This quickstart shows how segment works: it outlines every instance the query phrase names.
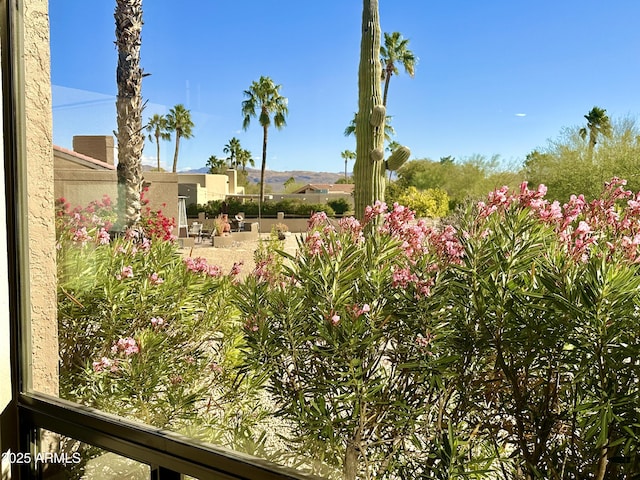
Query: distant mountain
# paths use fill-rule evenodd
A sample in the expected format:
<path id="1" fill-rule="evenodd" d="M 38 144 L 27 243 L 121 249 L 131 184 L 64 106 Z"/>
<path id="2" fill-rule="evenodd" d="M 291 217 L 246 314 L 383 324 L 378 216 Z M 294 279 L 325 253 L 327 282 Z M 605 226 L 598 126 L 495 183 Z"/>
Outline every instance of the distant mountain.
<path id="1" fill-rule="evenodd" d="M 279 171 L 265 170 L 265 184 L 269 184 L 275 187 L 281 185 L 290 178 L 293 177 L 296 182 L 304 184 L 313 183 L 335 183 L 338 179 L 343 178 L 344 173 L 318 172 L 297 170 L 289 171 Z M 247 169 L 248 175 L 248 179 L 250 183 L 258 183 L 260 180 L 260 169 Z M 182 173 L 208 173 L 208 167 L 201 168 L 180 172 Z"/>

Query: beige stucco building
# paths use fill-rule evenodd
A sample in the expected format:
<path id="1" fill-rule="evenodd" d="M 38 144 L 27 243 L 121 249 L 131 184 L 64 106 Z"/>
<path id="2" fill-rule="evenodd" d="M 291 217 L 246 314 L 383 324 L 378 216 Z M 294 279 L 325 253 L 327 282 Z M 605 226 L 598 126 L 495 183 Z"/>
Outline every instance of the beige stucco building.
<path id="1" fill-rule="evenodd" d="M 228 169 L 225 174 L 198 174 L 182 173 L 178 174 L 179 195 L 186 197 L 186 205 L 195 204 L 199 204 L 204 205 L 211 201 L 223 200 L 230 195 L 244 195 L 244 187 L 237 185 L 237 171 L 233 169 Z"/>

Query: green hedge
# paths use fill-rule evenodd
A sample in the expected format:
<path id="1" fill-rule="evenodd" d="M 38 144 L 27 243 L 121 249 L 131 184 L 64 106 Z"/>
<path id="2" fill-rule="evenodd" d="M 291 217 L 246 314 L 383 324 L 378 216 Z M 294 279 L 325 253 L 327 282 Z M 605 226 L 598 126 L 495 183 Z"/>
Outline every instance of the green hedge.
<path id="1" fill-rule="evenodd" d="M 286 199 L 275 202 L 268 201 L 262 203 L 262 217 L 276 217 L 278 212 L 283 212 L 287 215 L 294 215 L 308 217 L 315 212 L 323 211 L 330 217 L 336 215 L 336 210 L 329 205 L 320 203 L 312 204 L 302 202 L 290 199 Z M 227 210 L 230 217 L 242 211 L 248 217 L 253 217 L 258 215 L 258 205 L 257 201 L 249 201 L 244 203 L 234 198 L 227 200 Z M 222 201 L 212 201 L 205 205 L 197 204 L 192 204 L 187 207 L 187 216 L 197 216 L 200 212 L 204 212 L 209 217 L 214 217 L 218 215 L 222 212 Z"/>

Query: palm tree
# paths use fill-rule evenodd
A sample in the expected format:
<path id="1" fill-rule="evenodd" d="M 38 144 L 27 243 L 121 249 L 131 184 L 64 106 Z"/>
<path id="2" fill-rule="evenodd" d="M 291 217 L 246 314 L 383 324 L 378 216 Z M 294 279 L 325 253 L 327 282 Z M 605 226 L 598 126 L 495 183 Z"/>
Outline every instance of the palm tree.
<path id="1" fill-rule="evenodd" d="M 225 154 L 229 155 L 229 166 L 232 168 L 236 168 L 238 164 L 238 154 L 242 149 L 239 140 L 234 136 L 228 143 L 228 144 L 224 146 L 223 151 Z"/>
<path id="2" fill-rule="evenodd" d="M 236 163 L 242 166 L 242 171 L 246 173 L 246 165 L 248 164 L 253 167 L 255 166 L 255 162 L 252 157 L 251 151 L 244 149 L 240 149 L 237 154 L 237 158 Z"/>
<path id="3" fill-rule="evenodd" d="M 191 118 L 191 112 L 187 109 L 181 103 L 169 110 L 167 117 L 169 131 L 175 132 L 175 147 L 172 172 L 174 173 L 177 171 L 177 167 L 180 139 L 183 138 L 188 139 L 193 136 L 192 131 L 194 124 Z"/>
<path id="4" fill-rule="evenodd" d="M 168 141 L 172 138 L 168 126 L 168 122 L 165 116 L 158 114 L 154 114 L 149 120 L 146 130 L 150 133 L 148 137 L 150 141 L 155 141 L 157 148 L 157 170 L 161 172 L 160 161 L 160 148 L 159 141 L 164 140 Z"/>
<path id="5" fill-rule="evenodd" d="M 587 126 L 580 129 L 579 133 L 582 139 L 586 139 L 588 133 L 589 138 L 589 151 L 591 154 L 597 142 L 598 135 L 602 135 L 606 137 L 610 137 L 612 129 L 610 120 L 606 113 L 606 110 L 595 106 L 584 117 L 587 121 Z"/>
<path id="6" fill-rule="evenodd" d="M 391 141 L 391 137 L 395 135 L 395 130 L 391 124 L 391 116 L 387 115 L 385 118 L 385 124 L 384 128 L 385 136 L 385 141 Z M 349 124 L 344 131 L 344 136 L 348 137 L 351 135 L 355 135 L 356 129 L 357 115 L 357 111 Z"/>
<path id="7" fill-rule="evenodd" d="M 354 152 L 350 150 L 344 150 L 341 154 L 342 157 L 345 161 L 345 179 L 346 181 L 348 177 L 347 174 L 347 164 L 348 160 L 355 160 L 356 156 L 355 152 Z"/>
<path id="8" fill-rule="evenodd" d="M 117 0 L 114 15 L 116 27 L 116 42 L 118 53 L 117 76 L 117 96 L 116 100 L 118 160 L 117 170 L 118 190 L 118 228 L 135 225 L 139 221 L 141 208 L 142 170 L 141 161 L 145 138 L 143 133 L 142 114 L 143 105 L 141 93 L 143 71 L 140 65 L 140 55 L 142 22 L 142 0 Z"/>
<path id="9" fill-rule="evenodd" d="M 209 168 L 208 174 L 219 174 L 224 172 L 223 168 L 227 165 L 225 159 L 219 158 L 213 155 L 208 158 L 206 166 Z"/>
<path id="10" fill-rule="evenodd" d="M 382 77 L 384 82 L 383 104 L 386 108 L 389 83 L 392 75 L 398 75 L 399 73 L 396 63 L 401 63 L 406 73 L 413 77 L 415 72 L 415 65 L 417 60 L 413 53 L 408 48 L 409 40 L 403 38 L 399 32 L 394 32 L 390 34 L 384 32 L 384 45 L 380 45 L 380 52 L 382 67 Z"/>
<path id="11" fill-rule="evenodd" d="M 260 194 L 258 204 L 258 217 L 260 222 L 261 214 L 261 208 L 264 192 L 264 181 L 266 165 L 268 130 L 273 118 L 273 123 L 276 128 L 280 129 L 286 126 L 286 116 L 288 113 L 287 98 L 280 95 L 279 90 L 282 85 L 276 85 L 270 77 L 261 76 L 259 80 L 252 83 L 248 90 L 243 91 L 246 98 L 242 103 L 243 127 L 246 130 L 249 126 L 252 117 L 257 117 L 263 129 L 263 142 L 261 172 L 260 189 Z"/>

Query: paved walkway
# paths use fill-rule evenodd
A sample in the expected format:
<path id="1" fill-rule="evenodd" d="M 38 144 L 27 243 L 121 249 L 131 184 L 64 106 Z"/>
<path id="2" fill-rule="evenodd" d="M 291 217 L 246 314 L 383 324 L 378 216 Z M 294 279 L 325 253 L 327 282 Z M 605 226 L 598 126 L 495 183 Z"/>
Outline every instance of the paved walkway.
<path id="1" fill-rule="evenodd" d="M 192 248 L 183 248 L 179 250 L 183 256 L 202 257 L 206 259 L 209 264 L 220 266 L 224 273 L 228 273 L 232 268 L 234 263 L 243 262 L 241 269 L 241 278 L 251 272 L 255 268 L 254 253 L 259 245 L 259 241 L 234 242 L 230 247 L 217 248 L 211 246 L 209 242 L 204 242 L 204 244 L 197 244 Z M 296 239 L 300 234 L 292 234 L 285 238 L 283 251 L 294 255 L 298 247 Z M 265 240 L 269 238 L 269 234 L 261 234 L 261 239 Z"/>

